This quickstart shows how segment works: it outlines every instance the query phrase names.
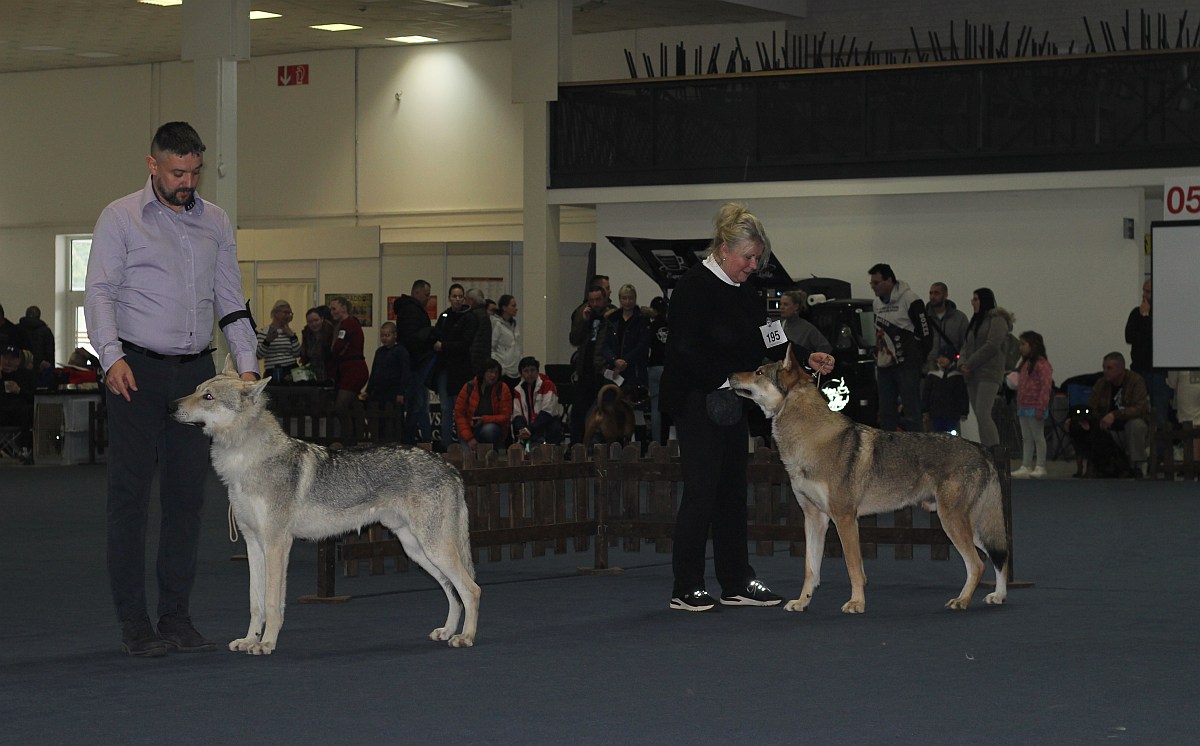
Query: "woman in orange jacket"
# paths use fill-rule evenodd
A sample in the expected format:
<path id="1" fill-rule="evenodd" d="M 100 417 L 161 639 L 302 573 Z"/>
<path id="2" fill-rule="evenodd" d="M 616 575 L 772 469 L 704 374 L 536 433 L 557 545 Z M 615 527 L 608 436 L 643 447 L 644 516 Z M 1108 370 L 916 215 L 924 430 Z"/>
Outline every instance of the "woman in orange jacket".
<path id="1" fill-rule="evenodd" d="M 455 424 L 461 441 L 472 449 L 480 442 L 493 444 L 498 448 L 504 447 L 508 441 L 509 427 L 513 409 L 511 391 L 508 386 L 501 382 L 501 364 L 490 358 L 479 373 L 465 384 L 458 395 L 455 407 Z"/>

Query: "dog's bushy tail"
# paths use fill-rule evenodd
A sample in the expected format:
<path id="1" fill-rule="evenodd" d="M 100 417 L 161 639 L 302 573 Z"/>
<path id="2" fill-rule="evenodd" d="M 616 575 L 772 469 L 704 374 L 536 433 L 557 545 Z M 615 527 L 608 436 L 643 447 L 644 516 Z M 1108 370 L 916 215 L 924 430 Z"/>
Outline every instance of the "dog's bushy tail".
<path id="1" fill-rule="evenodd" d="M 1005 571 L 1008 559 L 1007 540 L 1003 511 L 1003 498 L 999 478 L 993 471 L 972 510 L 972 519 L 978 539 L 994 565 L 1000 571 Z"/>

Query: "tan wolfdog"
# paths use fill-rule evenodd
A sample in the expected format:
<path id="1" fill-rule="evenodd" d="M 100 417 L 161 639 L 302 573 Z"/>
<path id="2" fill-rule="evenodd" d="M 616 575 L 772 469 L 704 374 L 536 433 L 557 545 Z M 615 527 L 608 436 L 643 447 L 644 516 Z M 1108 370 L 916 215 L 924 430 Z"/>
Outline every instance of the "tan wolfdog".
<path id="1" fill-rule="evenodd" d="M 736 393 L 757 403 L 773 423 L 774 437 L 805 517 L 806 562 L 805 583 L 800 597 L 785 604 L 788 611 L 805 611 L 820 580 L 820 570 L 829 518 L 833 520 L 842 544 L 852 588 L 851 599 L 842 606 L 843 613 L 865 612 L 865 579 L 856 517 L 890 511 L 916 504 L 937 513 L 945 531 L 965 561 L 967 577 L 960 594 L 945 604 L 948 609 L 966 609 L 985 569 L 976 546 L 986 551 L 996 569 L 996 589 L 984 598 L 988 604 L 1004 604 L 1006 596 L 1007 553 L 1000 484 L 992 461 L 978 444 L 942 433 L 894 433 L 867 427 L 831 411 L 814 382 L 795 359 L 790 346 L 783 361 L 765 365 L 754 371 L 733 374 L 728 381 Z"/>

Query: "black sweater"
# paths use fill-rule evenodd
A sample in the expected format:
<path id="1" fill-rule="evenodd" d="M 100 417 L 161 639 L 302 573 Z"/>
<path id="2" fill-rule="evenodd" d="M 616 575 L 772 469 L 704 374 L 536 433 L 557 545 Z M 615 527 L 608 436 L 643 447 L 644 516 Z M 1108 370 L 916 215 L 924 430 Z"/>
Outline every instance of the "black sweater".
<path id="1" fill-rule="evenodd" d="M 762 362 L 767 352 L 759 327 L 767 321 L 765 304 L 749 283 L 734 287 L 724 282 L 703 265 L 695 265 L 681 277 L 670 298 L 669 330 L 661 389 L 661 407 L 667 413 L 677 413 L 685 406 L 689 389 L 706 394 L 722 385 L 731 373 L 756 369 Z"/>

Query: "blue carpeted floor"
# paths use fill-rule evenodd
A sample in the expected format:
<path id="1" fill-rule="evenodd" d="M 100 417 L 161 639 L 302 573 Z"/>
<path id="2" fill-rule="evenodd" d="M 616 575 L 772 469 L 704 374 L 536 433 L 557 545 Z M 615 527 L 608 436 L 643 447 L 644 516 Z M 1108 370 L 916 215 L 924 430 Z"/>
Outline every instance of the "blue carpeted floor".
<path id="1" fill-rule="evenodd" d="M 1193 588 L 1200 536 L 1200 485 L 1179 483 L 1055 480 L 1014 484 L 1015 574 L 1036 586 L 1012 591 L 1006 607 L 975 606 L 961 614 L 941 608 L 962 584 L 962 561 L 933 562 L 919 546 L 913 561 L 894 561 L 886 546 L 868 563 L 868 612 L 851 618 L 838 611 L 850 592 L 842 561 L 825 560 L 823 585 L 805 615 L 775 609 L 730 609 L 693 615 L 667 609 L 671 580 L 669 556 L 647 552 L 612 555 L 625 574 L 598 578 L 574 575 L 591 555 L 570 555 L 478 564 L 483 599 L 477 647 L 456 651 L 425 637 L 445 616 L 443 593 L 421 572 L 338 579 L 338 591 L 356 595 L 345 605 L 299 605 L 293 599 L 314 589 L 315 546 L 298 542 L 292 552 L 287 619 L 276 655 L 258 658 L 223 651 L 136 661 L 121 654 L 104 568 L 104 469 L 78 466 L 0 469 L 0 578 L 4 584 L 0 614 L 0 743 L 90 743 L 496 743 L 640 744 L 725 742 L 851 744 L 909 743 L 1024 744 L 1197 742 L 1195 707 L 1200 695 L 1200 648 L 1194 631 L 1200 604 Z M 223 642 L 243 635 L 247 622 L 247 569 L 226 537 L 224 492 L 212 478 L 193 616 L 201 631 Z M 786 596 L 800 592 L 804 561 L 781 554 L 754 562 L 760 578 Z"/>

